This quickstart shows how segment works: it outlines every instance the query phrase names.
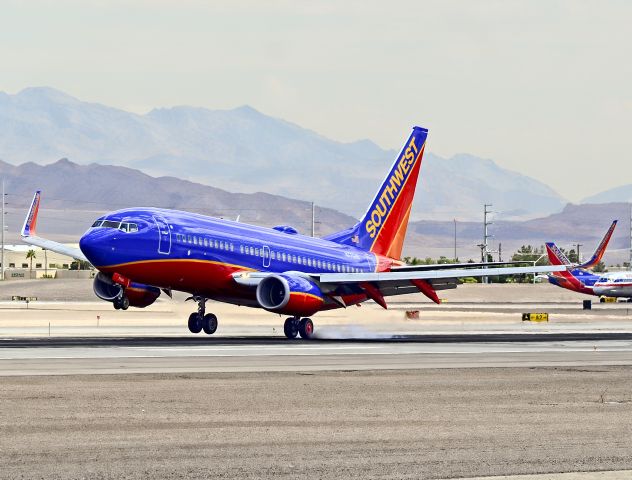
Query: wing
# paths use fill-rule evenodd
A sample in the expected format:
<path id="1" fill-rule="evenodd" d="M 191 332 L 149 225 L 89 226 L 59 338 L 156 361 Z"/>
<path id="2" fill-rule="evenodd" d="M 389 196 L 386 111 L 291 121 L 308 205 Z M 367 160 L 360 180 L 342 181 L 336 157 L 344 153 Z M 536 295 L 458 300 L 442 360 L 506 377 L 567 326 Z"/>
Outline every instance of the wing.
<path id="1" fill-rule="evenodd" d="M 26 243 L 46 249 L 84 261 L 88 261 L 79 248 L 72 247 L 36 236 L 36 227 L 40 205 L 41 191 L 37 191 L 34 196 L 30 209 L 25 219 L 21 234 L 22 240 Z"/>
<path id="2" fill-rule="evenodd" d="M 527 267 L 473 268 L 444 268 L 442 264 L 439 269 L 410 270 L 402 269 L 386 272 L 348 273 L 320 273 L 284 272 L 287 274 L 303 276 L 311 279 L 333 300 L 343 306 L 342 298 L 347 295 L 358 294 L 365 294 L 386 309 L 386 303 L 384 297 L 412 293 L 421 292 L 436 303 L 441 303 L 435 291 L 455 288 L 462 282 L 458 279 L 468 277 L 476 277 L 547 273 L 566 271 L 566 267 L 562 265 Z M 255 288 L 262 279 L 272 274 L 268 272 L 240 272 L 232 275 L 237 284 Z"/>

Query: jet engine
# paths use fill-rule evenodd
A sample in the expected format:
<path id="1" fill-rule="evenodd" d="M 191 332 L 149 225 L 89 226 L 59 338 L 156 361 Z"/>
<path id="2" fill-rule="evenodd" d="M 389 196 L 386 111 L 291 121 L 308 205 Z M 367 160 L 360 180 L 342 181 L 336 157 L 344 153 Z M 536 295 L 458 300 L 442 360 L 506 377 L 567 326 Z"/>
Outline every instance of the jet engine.
<path id="1" fill-rule="evenodd" d="M 93 289 L 96 296 L 105 301 L 114 302 L 124 296 L 129 300 L 129 305 L 134 307 L 143 308 L 152 304 L 159 297 L 161 293 L 160 289 L 152 286 L 132 282 L 116 274 L 111 277 L 101 272 L 96 275 L 93 284 Z"/>
<path id="2" fill-rule="evenodd" d="M 286 314 L 298 317 L 308 317 L 319 311 L 324 302 L 324 297 L 320 289 L 314 282 L 307 278 L 301 276 L 288 274 L 271 274 L 261 280 L 257 286 L 256 295 L 257 300 L 261 307 L 269 311 L 281 314 Z"/>

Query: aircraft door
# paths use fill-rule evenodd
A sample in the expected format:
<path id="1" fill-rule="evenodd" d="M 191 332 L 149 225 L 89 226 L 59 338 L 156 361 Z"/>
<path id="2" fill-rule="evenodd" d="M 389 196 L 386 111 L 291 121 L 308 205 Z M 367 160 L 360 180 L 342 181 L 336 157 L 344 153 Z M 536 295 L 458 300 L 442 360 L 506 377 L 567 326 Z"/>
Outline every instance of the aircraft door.
<path id="1" fill-rule="evenodd" d="M 170 254 L 171 246 L 171 233 L 170 228 L 168 224 L 164 218 L 160 217 L 153 217 L 157 227 L 159 235 L 158 252 L 159 254 L 168 255 Z"/>
<path id="2" fill-rule="evenodd" d="M 270 265 L 271 261 L 271 254 L 269 246 L 265 245 L 263 247 L 263 267 L 267 269 Z"/>

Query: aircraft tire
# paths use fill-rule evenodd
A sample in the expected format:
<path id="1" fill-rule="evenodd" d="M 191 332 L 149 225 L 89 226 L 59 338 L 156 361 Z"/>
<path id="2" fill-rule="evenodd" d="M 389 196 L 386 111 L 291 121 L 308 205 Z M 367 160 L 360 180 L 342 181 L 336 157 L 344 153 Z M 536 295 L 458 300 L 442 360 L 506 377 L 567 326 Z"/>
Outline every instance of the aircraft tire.
<path id="1" fill-rule="evenodd" d="M 284 333 L 288 339 L 295 339 L 299 332 L 299 327 L 297 319 L 293 318 L 294 317 L 290 317 L 285 320 L 284 327 Z"/>
<path id="2" fill-rule="evenodd" d="M 113 306 L 115 310 L 119 310 L 121 307 L 119 302 L 116 298 L 113 302 Z"/>
<path id="3" fill-rule="evenodd" d="M 188 323 L 188 327 L 191 333 L 192 333 L 196 334 L 201 332 L 202 328 L 202 318 L 196 311 L 189 316 Z"/>
<path id="4" fill-rule="evenodd" d="M 299 332 L 300 336 L 304 339 L 309 339 L 313 337 L 314 330 L 314 326 L 312 321 L 308 318 L 304 318 L 300 320 L 299 328 Z"/>
<path id="5" fill-rule="evenodd" d="M 210 313 L 203 316 L 202 322 L 202 328 L 205 333 L 209 335 L 213 334 L 217 330 L 218 322 L 217 318 L 214 314 Z"/>
<path id="6" fill-rule="evenodd" d="M 124 296 L 123 296 L 120 301 L 120 307 L 122 310 L 126 310 L 129 308 L 130 304 L 128 297 Z"/>

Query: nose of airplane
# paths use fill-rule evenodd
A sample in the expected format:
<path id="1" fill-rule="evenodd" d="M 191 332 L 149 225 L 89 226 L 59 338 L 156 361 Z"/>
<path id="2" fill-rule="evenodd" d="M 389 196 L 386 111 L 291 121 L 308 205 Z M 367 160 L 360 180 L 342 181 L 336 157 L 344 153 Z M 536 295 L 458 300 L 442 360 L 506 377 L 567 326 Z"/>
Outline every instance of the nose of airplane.
<path id="1" fill-rule="evenodd" d="M 602 295 L 606 293 L 606 288 L 598 286 L 593 286 L 593 292 L 597 295 Z"/>
<path id="2" fill-rule="evenodd" d="M 116 262 L 111 261 L 114 252 L 113 237 L 113 233 L 117 233 L 115 229 L 92 228 L 85 233 L 81 238 L 79 244 L 80 249 L 89 261 L 96 267 L 108 265 Z"/>

